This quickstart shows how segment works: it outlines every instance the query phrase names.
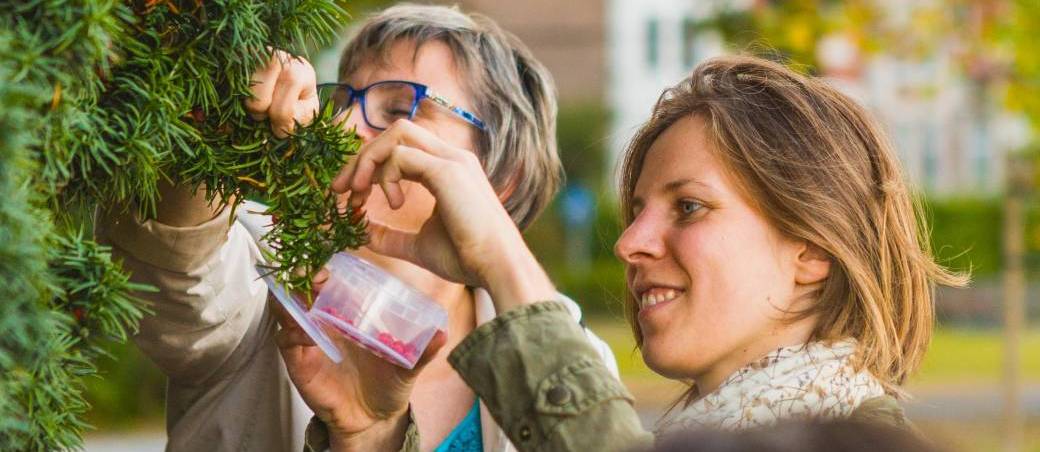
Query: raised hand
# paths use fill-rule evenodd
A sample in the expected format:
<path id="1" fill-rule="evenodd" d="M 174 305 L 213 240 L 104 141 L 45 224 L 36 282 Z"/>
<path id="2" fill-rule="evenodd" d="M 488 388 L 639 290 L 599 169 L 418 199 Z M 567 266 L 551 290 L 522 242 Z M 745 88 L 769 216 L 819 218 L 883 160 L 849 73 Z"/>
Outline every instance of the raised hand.
<path id="1" fill-rule="evenodd" d="M 276 137 L 284 138 L 294 130 L 296 123 L 307 124 L 313 119 L 319 107 L 319 100 L 316 87 L 316 76 L 315 71 L 309 62 L 302 58 L 294 57 L 283 51 L 276 49 L 267 65 L 253 74 L 251 91 L 252 97 L 245 101 L 246 110 L 253 119 L 260 120 L 268 119 L 272 130 Z"/>
<path id="2" fill-rule="evenodd" d="M 438 332 L 433 338 L 416 366 L 410 370 L 402 368 L 376 356 L 334 331 L 328 331 L 330 337 L 343 353 L 343 360 L 338 364 L 331 362 L 281 307 L 278 303 L 271 303 L 279 314 L 280 330 L 276 336 L 276 340 L 291 379 L 304 400 L 321 420 L 327 425 L 334 450 L 396 450 L 401 446 L 407 422 L 406 412 L 415 379 L 421 370 L 445 343 L 445 332 Z"/>
<path id="3" fill-rule="evenodd" d="M 341 171 L 332 184 L 333 190 L 341 193 L 350 192 L 350 203 L 359 208 L 368 197 L 374 184 L 384 191 L 391 208 L 399 208 L 404 202 L 400 181 L 407 180 L 418 182 L 433 194 L 437 202 L 434 214 L 417 233 L 398 230 L 374 221 L 369 222 L 369 248 L 378 253 L 411 261 L 447 279 L 489 289 L 500 312 L 524 303 L 555 298 L 555 289 L 529 250 L 487 178 L 475 153 L 448 145 L 430 132 L 407 120 L 399 120 L 379 136 L 362 146 L 357 157 Z"/>

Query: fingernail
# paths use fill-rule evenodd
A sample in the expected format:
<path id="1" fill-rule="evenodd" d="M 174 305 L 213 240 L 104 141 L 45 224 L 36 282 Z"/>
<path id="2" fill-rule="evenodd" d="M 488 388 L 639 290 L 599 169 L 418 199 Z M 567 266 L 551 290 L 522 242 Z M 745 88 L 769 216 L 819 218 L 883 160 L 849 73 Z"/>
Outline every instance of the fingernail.
<path id="1" fill-rule="evenodd" d="M 365 217 L 366 213 L 364 209 L 358 208 L 359 209 L 355 209 L 351 217 L 351 220 L 356 223 L 360 221 Z"/>

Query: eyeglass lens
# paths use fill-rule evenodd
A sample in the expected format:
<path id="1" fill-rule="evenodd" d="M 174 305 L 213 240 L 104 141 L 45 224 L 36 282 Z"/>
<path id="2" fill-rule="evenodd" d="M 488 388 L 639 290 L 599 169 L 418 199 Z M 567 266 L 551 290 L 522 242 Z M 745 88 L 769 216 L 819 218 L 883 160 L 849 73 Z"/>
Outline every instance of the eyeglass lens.
<path id="1" fill-rule="evenodd" d="M 370 86 L 365 93 L 362 109 L 367 123 L 372 127 L 380 129 L 388 128 L 396 119 L 410 119 L 415 103 L 416 91 L 414 87 L 406 83 L 386 82 Z M 344 86 L 337 86 L 319 94 L 322 102 L 334 102 L 334 116 L 338 116 L 351 107 L 352 97 L 349 89 Z"/>
<path id="2" fill-rule="evenodd" d="M 365 103 L 364 107 L 366 118 L 371 126 L 382 129 L 389 127 L 393 122 L 399 119 L 410 119 L 415 103 L 415 87 L 402 83 L 381 83 L 370 87 L 365 96 Z"/>

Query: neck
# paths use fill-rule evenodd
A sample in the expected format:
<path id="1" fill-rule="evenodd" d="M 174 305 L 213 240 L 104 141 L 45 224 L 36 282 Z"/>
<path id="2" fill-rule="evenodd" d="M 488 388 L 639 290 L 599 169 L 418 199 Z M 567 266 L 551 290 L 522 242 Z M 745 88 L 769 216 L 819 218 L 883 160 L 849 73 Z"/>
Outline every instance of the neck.
<path id="1" fill-rule="evenodd" d="M 740 348 L 729 356 L 725 357 L 716 364 L 701 374 L 694 376 L 698 397 L 709 394 L 718 389 L 729 376 L 774 351 L 783 347 L 802 345 L 809 341 L 816 324 L 816 317 L 812 316 L 786 325 L 778 326 L 769 335 L 757 338 L 751 343 Z"/>

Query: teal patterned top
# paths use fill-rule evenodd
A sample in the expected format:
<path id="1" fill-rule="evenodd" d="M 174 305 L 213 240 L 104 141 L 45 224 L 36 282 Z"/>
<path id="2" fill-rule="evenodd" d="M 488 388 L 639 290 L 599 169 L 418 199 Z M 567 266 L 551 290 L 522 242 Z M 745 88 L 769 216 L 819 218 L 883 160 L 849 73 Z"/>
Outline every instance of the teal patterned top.
<path id="1" fill-rule="evenodd" d="M 483 450 L 481 421 L 480 420 L 479 399 L 478 399 L 462 421 L 458 424 L 454 428 L 440 445 L 435 450 L 435 452 L 479 452 Z"/>

